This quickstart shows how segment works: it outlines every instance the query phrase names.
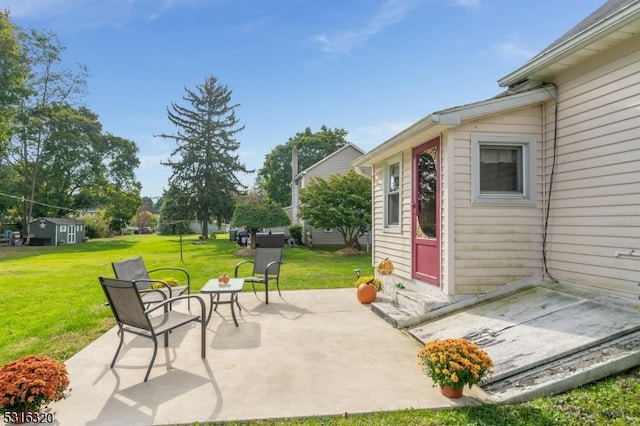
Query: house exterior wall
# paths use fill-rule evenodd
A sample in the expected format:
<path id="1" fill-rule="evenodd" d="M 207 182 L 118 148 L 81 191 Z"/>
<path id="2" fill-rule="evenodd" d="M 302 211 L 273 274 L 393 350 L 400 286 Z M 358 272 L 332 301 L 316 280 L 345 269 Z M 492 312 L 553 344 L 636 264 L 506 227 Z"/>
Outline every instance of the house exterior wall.
<path id="1" fill-rule="evenodd" d="M 320 177 L 327 179 L 330 175 L 338 173 L 344 173 L 350 169 L 350 164 L 363 154 L 351 145 L 346 145 L 344 148 L 330 157 L 327 157 L 326 161 L 321 161 L 306 170 L 306 173 L 304 177 L 304 182 L 309 183 L 313 177 Z"/>
<path id="2" fill-rule="evenodd" d="M 395 268 L 389 284 L 401 282 L 408 288 L 421 292 L 448 296 L 489 292 L 510 283 L 542 274 L 542 243 L 543 203 L 542 184 L 543 108 L 540 104 L 466 123 L 442 133 L 440 139 L 440 230 L 441 282 L 439 288 L 412 278 L 411 254 L 412 250 L 412 147 L 402 150 L 401 191 L 401 223 L 399 229 L 386 229 L 384 225 L 384 161 L 375 164 L 373 174 L 373 221 L 375 240 L 373 258 L 376 262 L 387 257 L 393 261 Z M 536 202 L 533 206 L 472 205 L 471 139 L 473 135 L 535 137 Z M 429 137 L 415 139 L 414 147 L 426 142 Z"/>
<path id="3" fill-rule="evenodd" d="M 542 227 L 543 223 L 542 166 L 543 125 L 541 104 L 463 124 L 452 131 L 453 147 L 453 179 L 455 183 L 452 192 L 454 207 L 452 229 L 448 235 L 444 234 L 443 241 L 453 245 L 454 262 L 453 281 L 449 283 L 449 292 L 457 294 L 483 293 L 494 290 L 504 285 L 542 274 Z M 536 187 L 535 205 L 476 205 L 472 204 L 471 139 L 473 135 L 523 137 L 534 137 L 536 141 L 535 151 L 536 161 Z M 443 255 L 444 260 L 450 259 Z"/>
<path id="4" fill-rule="evenodd" d="M 582 283 L 625 293 L 638 294 L 640 258 L 632 256 L 616 256 L 616 252 L 640 251 L 640 51 L 640 35 L 591 59 L 580 66 L 557 77 L 559 109 L 557 163 L 552 189 L 547 254 L 549 272 L 555 279 Z M 548 116 L 547 140 L 553 137 L 553 109 L 549 108 Z M 548 144 L 545 154 L 547 164 L 553 163 L 553 144 Z"/>

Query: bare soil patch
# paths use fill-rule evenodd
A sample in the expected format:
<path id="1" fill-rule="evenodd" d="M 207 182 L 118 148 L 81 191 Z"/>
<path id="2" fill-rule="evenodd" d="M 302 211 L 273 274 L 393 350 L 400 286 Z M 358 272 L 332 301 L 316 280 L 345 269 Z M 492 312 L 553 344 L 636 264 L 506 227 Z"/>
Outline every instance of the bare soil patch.
<path id="1" fill-rule="evenodd" d="M 339 255 L 359 255 L 366 254 L 366 253 L 362 251 L 355 248 L 344 248 L 334 252 L 334 254 Z"/>

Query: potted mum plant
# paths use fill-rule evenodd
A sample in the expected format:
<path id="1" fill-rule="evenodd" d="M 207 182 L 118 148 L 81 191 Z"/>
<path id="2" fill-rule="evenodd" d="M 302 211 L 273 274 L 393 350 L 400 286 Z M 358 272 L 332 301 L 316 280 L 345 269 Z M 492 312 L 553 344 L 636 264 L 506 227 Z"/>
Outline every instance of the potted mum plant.
<path id="1" fill-rule="evenodd" d="M 493 362 L 487 353 L 472 342 L 463 338 L 450 338 L 439 340 L 429 341 L 418 352 L 419 364 L 424 366 L 426 374 L 433 379 L 434 383 L 440 386 L 441 394 L 451 398 L 460 398 L 463 393 L 463 386 L 468 385 L 470 389 L 474 384 L 478 384 L 485 376 L 492 374 L 491 369 Z"/>
<path id="2" fill-rule="evenodd" d="M 67 370 L 64 364 L 48 357 L 35 355 L 29 355 L 0 367 L 0 413 L 6 419 L 14 423 L 27 423 L 39 420 L 38 413 L 48 403 L 66 398 L 69 381 Z"/>
<path id="3" fill-rule="evenodd" d="M 377 292 L 382 288 L 382 281 L 374 276 L 362 276 L 357 279 L 355 283 L 357 290 L 357 294 L 358 300 L 362 303 L 368 304 L 374 302 L 377 296 Z"/>

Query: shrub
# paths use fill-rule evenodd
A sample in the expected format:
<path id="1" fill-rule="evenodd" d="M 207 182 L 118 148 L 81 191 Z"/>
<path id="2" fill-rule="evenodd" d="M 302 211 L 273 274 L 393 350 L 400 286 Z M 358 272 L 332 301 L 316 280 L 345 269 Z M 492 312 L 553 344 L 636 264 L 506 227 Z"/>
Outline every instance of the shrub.
<path id="1" fill-rule="evenodd" d="M 65 392 L 69 385 L 68 373 L 64 364 L 46 356 L 30 355 L 4 365 L 0 369 L 0 413 L 15 413 L 29 411 L 38 411 L 49 402 L 61 400 L 67 396 Z"/>
<path id="2" fill-rule="evenodd" d="M 301 243 L 302 241 L 302 226 L 298 224 L 296 224 L 288 226 L 288 230 L 290 237 L 291 238 L 297 243 Z"/>

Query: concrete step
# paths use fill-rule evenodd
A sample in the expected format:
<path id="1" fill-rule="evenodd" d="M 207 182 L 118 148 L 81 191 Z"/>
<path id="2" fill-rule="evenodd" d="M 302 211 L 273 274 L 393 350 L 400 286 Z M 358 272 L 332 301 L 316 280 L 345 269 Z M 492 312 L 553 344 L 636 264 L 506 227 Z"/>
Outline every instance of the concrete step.
<path id="1" fill-rule="evenodd" d="M 382 298 L 371 304 L 371 310 L 384 319 L 396 328 L 401 329 L 411 327 L 419 324 L 433 317 L 432 312 L 447 305 L 446 301 L 440 300 L 421 293 L 408 290 L 396 290 L 395 295 L 395 301 L 388 298 Z"/>

